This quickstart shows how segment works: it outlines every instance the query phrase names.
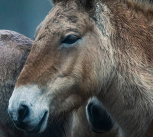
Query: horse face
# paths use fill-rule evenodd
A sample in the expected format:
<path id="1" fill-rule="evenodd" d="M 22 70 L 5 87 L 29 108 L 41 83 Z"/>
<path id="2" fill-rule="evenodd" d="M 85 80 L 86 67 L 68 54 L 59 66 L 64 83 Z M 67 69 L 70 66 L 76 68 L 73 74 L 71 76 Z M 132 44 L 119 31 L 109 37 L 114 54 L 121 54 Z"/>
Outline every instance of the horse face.
<path id="1" fill-rule="evenodd" d="M 93 92 L 95 91 L 99 92 L 100 88 L 99 86 L 102 80 L 100 77 L 101 73 L 107 76 L 106 72 L 100 73 L 102 63 L 98 63 L 104 58 L 107 59 L 104 54 L 101 54 L 101 51 L 107 50 L 101 48 L 100 45 L 102 45 L 101 41 L 101 35 L 93 19 L 89 15 L 86 10 L 79 6 L 79 4 L 75 1 L 70 1 L 66 3 L 62 2 L 58 3 L 45 19 L 38 33 L 27 60 L 23 69 L 19 77 L 12 95 L 9 101 L 8 111 L 14 122 L 17 127 L 29 133 L 37 133 L 43 131 L 46 127 L 49 122 L 69 113 L 78 108 L 91 96 L 96 93 Z M 106 42 L 106 37 L 103 42 L 107 43 Z"/>

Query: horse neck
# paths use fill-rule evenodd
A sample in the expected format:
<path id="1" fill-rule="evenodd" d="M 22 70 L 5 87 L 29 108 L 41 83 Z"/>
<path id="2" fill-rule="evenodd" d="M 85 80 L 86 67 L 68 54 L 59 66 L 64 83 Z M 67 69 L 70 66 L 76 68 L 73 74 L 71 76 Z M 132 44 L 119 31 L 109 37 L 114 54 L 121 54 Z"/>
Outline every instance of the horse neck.
<path id="1" fill-rule="evenodd" d="M 113 56 L 115 68 L 114 70 L 115 72 L 114 78 L 112 78 L 110 84 L 108 81 L 107 83 L 100 93 L 98 97 L 110 112 L 115 119 L 127 134 L 131 137 L 139 136 L 143 136 L 147 130 L 149 124 L 152 120 L 153 116 L 153 106 L 152 99 L 153 101 L 152 90 L 152 76 L 153 72 L 151 68 L 152 68 L 153 58 L 153 27 L 148 19 L 149 16 L 146 17 L 146 12 L 142 11 L 138 11 L 132 7 L 130 9 L 126 3 L 122 4 L 118 2 L 110 1 L 108 0 L 107 7 L 110 11 L 107 16 L 110 18 L 110 23 L 111 23 L 109 28 L 113 28 L 111 40 L 111 44 L 110 46 L 113 52 Z M 132 127 L 129 130 L 129 124 Z M 131 118 L 136 118 L 134 119 L 131 122 Z M 102 17 L 103 15 L 102 11 L 101 13 Z M 122 112 L 126 111 L 126 113 Z M 140 127 L 144 127 L 143 129 Z M 135 129 L 135 131 L 131 130 Z"/>
<path id="2" fill-rule="evenodd" d="M 105 57 L 105 61 L 113 68 L 109 70 L 109 79 L 105 79 L 106 83 L 103 86 L 107 87 L 109 85 L 109 81 L 113 79 L 114 81 L 114 76 L 118 81 L 120 87 L 129 85 L 129 86 L 133 85 L 135 87 L 134 90 L 139 89 L 138 92 L 143 94 L 142 90 L 150 92 L 153 90 L 152 85 L 152 78 L 153 72 L 152 68 L 153 62 L 153 24 L 152 26 L 146 15 L 146 11 L 141 10 L 141 12 L 134 9 L 133 10 L 134 6 L 130 8 L 126 3 L 123 3 L 115 1 L 108 0 L 107 5 L 98 3 L 96 17 L 98 24 L 96 24 L 105 39 L 107 39 L 107 44 L 102 38 L 102 42 L 101 50 L 104 46 L 105 51 L 106 49 L 108 53 L 101 53 L 104 54 L 108 54 L 109 58 Z M 101 70 L 105 72 L 105 69 Z M 120 91 L 122 89 L 116 89 Z M 153 13 L 152 16 L 153 19 Z"/>

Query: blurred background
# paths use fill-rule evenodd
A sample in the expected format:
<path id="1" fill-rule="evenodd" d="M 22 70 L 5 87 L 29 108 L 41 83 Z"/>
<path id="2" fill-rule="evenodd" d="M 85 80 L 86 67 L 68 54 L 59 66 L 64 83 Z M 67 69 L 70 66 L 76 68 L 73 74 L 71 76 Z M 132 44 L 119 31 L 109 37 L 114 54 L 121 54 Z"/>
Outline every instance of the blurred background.
<path id="1" fill-rule="evenodd" d="M 43 21 L 45 17 L 48 13 L 51 10 L 52 6 L 51 2 L 48 0 L 0 0 L 0 29 L 4 29 L 11 30 L 18 32 L 32 39 L 34 38 L 35 31 L 37 26 Z"/>

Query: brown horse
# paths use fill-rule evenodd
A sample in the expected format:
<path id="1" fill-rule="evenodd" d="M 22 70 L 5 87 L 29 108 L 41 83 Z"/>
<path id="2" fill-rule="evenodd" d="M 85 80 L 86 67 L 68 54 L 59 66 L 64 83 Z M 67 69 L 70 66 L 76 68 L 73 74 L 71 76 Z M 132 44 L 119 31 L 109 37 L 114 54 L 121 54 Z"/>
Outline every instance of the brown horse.
<path id="1" fill-rule="evenodd" d="M 30 51 L 32 43 L 32 40 L 20 34 L 13 31 L 4 30 L 0 30 L 0 59 L 1 63 L 0 68 L 0 117 L 0 137 L 53 137 L 65 137 L 63 136 L 70 137 L 88 137 L 88 136 L 92 137 L 96 137 L 101 135 L 101 137 L 106 137 L 117 136 L 118 132 L 118 129 L 116 129 L 112 128 L 112 131 L 102 134 L 97 134 L 91 131 L 91 130 L 86 119 L 85 112 L 85 105 L 82 107 L 76 112 L 72 116 L 61 119 L 57 122 L 52 122 L 52 124 L 42 133 L 38 135 L 28 135 L 21 131 L 15 128 L 11 120 L 8 115 L 7 111 L 8 101 L 11 95 L 15 85 L 16 80 L 23 66 Z M 79 121 L 79 123 L 77 118 L 81 119 L 81 121 Z M 84 130 L 80 132 L 81 128 L 82 129 Z M 66 123 L 70 121 L 70 124 Z M 71 128 L 71 125 L 73 125 L 73 128 Z M 79 130 L 79 134 L 78 136 L 78 132 Z M 103 125 L 105 124 L 104 122 Z"/>
<path id="2" fill-rule="evenodd" d="M 53 0 L 55 5 L 53 9 L 45 19 L 36 38 L 24 67 L 18 79 L 14 90 L 9 102 L 8 110 L 11 117 L 17 127 L 29 133 L 35 133 L 42 132 L 52 121 L 62 117 L 68 115 L 83 105 L 88 99 L 94 95 L 100 100 L 123 130 L 128 137 L 144 137 L 145 134 L 153 118 L 153 37 L 153 28 L 152 24 L 153 10 L 152 6 L 143 5 L 144 1 L 140 4 L 133 0 Z"/>

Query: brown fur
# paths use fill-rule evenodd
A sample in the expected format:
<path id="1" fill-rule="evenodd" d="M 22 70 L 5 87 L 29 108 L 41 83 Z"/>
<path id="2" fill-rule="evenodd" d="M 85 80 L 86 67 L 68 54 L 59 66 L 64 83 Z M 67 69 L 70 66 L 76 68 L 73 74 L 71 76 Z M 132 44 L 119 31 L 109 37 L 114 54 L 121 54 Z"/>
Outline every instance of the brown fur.
<path id="1" fill-rule="evenodd" d="M 56 5 L 46 18 L 36 38 L 29 56 L 16 84 L 13 96 L 9 99 L 15 103 L 19 103 L 14 99 L 18 97 L 17 91 L 22 95 L 22 88 L 24 89 L 29 85 L 28 93 L 32 90 L 33 85 L 39 88 L 32 94 L 35 95 L 38 91 L 42 93 L 40 97 L 47 105 L 50 121 L 55 118 L 61 117 L 65 114 L 69 114 L 83 105 L 91 96 L 96 95 L 112 115 L 128 137 L 144 137 L 149 125 L 153 119 L 153 65 L 153 37 L 152 14 L 152 9 L 137 5 L 137 2 L 116 0 L 117 1 L 107 0 L 102 0 L 91 2 L 87 0 L 81 2 L 78 0 L 70 0 L 66 1 L 56 1 Z M 73 33 L 80 36 L 81 40 L 71 47 L 66 47 L 62 44 L 62 40 L 68 33 Z M 37 104 L 41 104 L 38 100 Z"/>

